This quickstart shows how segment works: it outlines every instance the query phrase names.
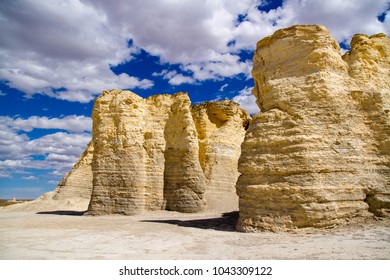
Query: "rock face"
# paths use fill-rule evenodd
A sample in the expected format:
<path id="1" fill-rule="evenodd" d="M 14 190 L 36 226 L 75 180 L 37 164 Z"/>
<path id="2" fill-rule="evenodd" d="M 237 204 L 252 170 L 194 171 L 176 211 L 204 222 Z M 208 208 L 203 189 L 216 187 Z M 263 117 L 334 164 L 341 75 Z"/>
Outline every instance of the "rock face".
<path id="1" fill-rule="evenodd" d="M 206 200 L 208 210 L 233 210 L 237 208 L 238 200 L 235 190 L 235 184 L 239 174 L 237 169 L 240 146 L 244 138 L 245 128 L 250 120 L 248 113 L 239 108 L 238 104 L 230 101 L 212 102 L 191 106 L 187 94 L 181 93 L 173 95 L 155 95 L 145 99 L 129 91 L 112 90 L 106 91 L 96 99 L 93 111 L 93 137 L 94 153 L 92 165 L 93 177 L 93 189 L 88 211 L 91 215 L 110 214 L 123 214 L 130 215 L 150 210 L 173 210 L 183 212 L 197 212 L 206 208 Z"/>
<path id="2" fill-rule="evenodd" d="M 251 118 L 247 112 L 239 108 L 238 104 L 228 100 L 214 102 L 206 102 L 192 106 L 192 114 L 198 134 L 199 148 L 199 160 L 206 179 L 206 188 L 205 195 L 208 209 L 222 212 L 227 211 L 238 210 L 238 200 L 235 187 L 239 174 L 237 169 L 238 159 L 241 153 L 241 145 L 244 139 L 246 129 L 249 125 Z"/>
<path id="3" fill-rule="evenodd" d="M 349 64 L 349 73 L 357 84 L 351 91 L 351 96 L 356 106 L 363 114 L 364 122 L 369 128 L 371 132 L 370 137 L 374 144 L 373 152 L 374 158 L 373 160 L 376 166 L 376 172 L 379 173 L 381 180 L 379 184 L 368 185 L 367 198 L 367 202 L 369 205 L 369 211 L 373 213 L 377 216 L 388 217 L 390 213 L 390 39 L 381 33 L 370 37 L 360 34 L 354 36 L 351 43 L 351 51 L 346 53 L 342 58 Z"/>
<path id="4" fill-rule="evenodd" d="M 144 99 L 129 91 L 112 90 L 103 92 L 96 100 L 93 110 L 93 133 L 94 153 L 92 165 L 93 175 L 93 190 L 88 212 L 93 215 L 104 214 L 124 214 L 129 215 L 139 213 L 146 210 L 155 210 L 164 209 L 185 212 L 194 212 L 202 210 L 205 206 L 204 196 L 205 186 L 205 179 L 198 158 L 199 150 L 196 129 L 191 115 L 190 102 L 187 94 L 180 93 L 173 95 L 157 95 Z"/>
<path id="5" fill-rule="evenodd" d="M 145 99 L 129 91 L 114 90 L 105 92 L 96 100 L 93 112 L 93 139 L 78 161 L 53 191 L 45 194 L 35 201 L 11 206 L 6 209 L 31 210 L 43 211 L 50 210 L 73 210 L 84 211 L 88 209 L 88 213 L 93 215 L 110 214 L 134 214 L 149 210 L 172 210 L 184 212 L 196 212 L 205 209 L 212 211 L 229 211 L 238 210 L 238 197 L 235 192 L 235 184 L 239 175 L 237 169 L 240 152 L 246 129 L 251 119 L 247 112 L 239 108 L 238 104 L 231 101 L 207 102 L 191 106 L 187 94 L 181 93 L 173 95 L 155 95 Z"/>
<path id="6" fill-rule="evenodd" d="M 279 230 L 306 227 L 325 227 L 374 214 L 384 216 L 389 213 L 390 191 L 390 142 L 389 110 L 390 102 L 389 39 L 381 35 L 374 36 L 356 35 L 352 41 L 351 50 L 342 59 L 338 44 L 324 27 L 316 25 L 296 26 L 280 30 L 258 42 L 253 59 L 254 64 L 252 72 L 255 82 L 253 93 L 261 110 L 253 119 L 245 138 L 239 163 L 239 170 L 242 174 L 237 182 L 240 216 L 237 229 L 242 231 Z"/>

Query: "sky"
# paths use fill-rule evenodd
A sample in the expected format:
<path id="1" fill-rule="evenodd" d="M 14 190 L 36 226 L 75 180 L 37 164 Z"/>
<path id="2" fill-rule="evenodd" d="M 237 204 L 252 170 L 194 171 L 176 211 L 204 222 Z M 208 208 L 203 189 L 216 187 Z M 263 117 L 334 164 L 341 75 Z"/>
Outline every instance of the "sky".
<path id="1" fill-rule="evenodd" d="M 259 110 L 251 93 L 253 82 L 251 77 L 252 57 L 257 41 L 279 29 L 296 24 L 321 24 L 327 27 L 345 52 L 353 35 L 359 32 L 370 35 L 380 33 L 390 34 L 390 0 L 280 0 L 276 1 L 260 0 L 135 0 L 129 1 L 75 0 L 0 0 L 0 199 L 33 199 L 53 189 L 74 164 L 91 139 L 92 122 L 90 117 L 94 99 L 105 89 L 128 89 L 143 97 L 161 93 L 188 92 L 192 103 L 230 99 L 240 103 L 241 107 L 253 114 Z"/>

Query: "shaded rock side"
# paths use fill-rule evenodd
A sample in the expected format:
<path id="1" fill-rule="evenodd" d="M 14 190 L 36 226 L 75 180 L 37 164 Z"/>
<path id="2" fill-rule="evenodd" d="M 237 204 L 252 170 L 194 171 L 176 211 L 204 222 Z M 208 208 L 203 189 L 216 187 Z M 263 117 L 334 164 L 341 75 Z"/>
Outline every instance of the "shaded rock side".
<path id="1" fill-rule="evenodd" d="M 95 101 L 92 117 L 93 121 L 93 132 L 94 154 L 92 165 L 93 175 L 93 190 L 88 212 L 93 215 L 106 214 L 123 214 L 130 215 L 149 210 L 159 210 L 164 209 L 185 212 L 194 212 L 201 211 L 205 204 L 203 197 L 205 186 L 205 179 L 198 158 L 199 151 L 196 130 L 191 116 L 190 101 L 187 94 L 181 93 L 173 95 L 155 95 L 145 99 L 129 91 L 112 90 L 103 92 Z"/>
<path id="2" fill-rule="evenodd" d="M 351 43 L 351 50 L 342 57 L 349 64 L 349 75 L 355 79 L 356 86 L 351 91 L 351 95 L 355 105 L 363 114 L 365 124 L 369 127 L 372 132 L 372 137 L 375 142 L 375 147 L 376 163 L 378 171 L 385 179 L 384 183 L 368 186 L 367 197 L 367 202 L 369 205 L 369 210 L 377 216 L 384 217 L 390 217 L 390 39 L 382 33 L 370 36 L 362 34 L 358 34 L 353 37 Z"/>
<path id="3" fill-rule="evenodd" d="M 206 187 L 205 196 L 208 210 L 221 211 L 219 212 L 238 210 L 238 200 L 235 187 L 239 175 L 238 168 L 238 159 L 241 153 L 241 145 L 244 139 L 245 133 L 251 119 L 247 112 L 239 108 L 239 104 L 228 100 L 214 102 L 209 102 L 193 105 L 191 109 L 198 136 L 199 146 L 199 160 L 206 179 Z"/>
<path id="4" fill-rule="evenodd" d="M 279 230 L 306 227 L 327 227 L 376 214 L 385 215 L 388 208 L 389 179 L 389 117 L 388 113 L 389 95 L 388 47 L 380 47 L 380 57 L 372 59 L 371 50 L 363 54 L 365 49 L 355 37 L 351 45 L 351 52 L 342 59 L 339 46 L 324 27 L 316 25 L 292 27 L 280 30 L 258 42 L 253 59 L 254 64 L 252 72 L 255 82 L 254 93 L 261 111 L 254 116 L 244 141 L 238 169 L 241 174 L 237 183 L 240 214 L 237 229 L 242 231 Z M 374 46 L 389 44 L 389 39 L 385 37 L 365 38 Z M 367 70 L 366 64 L 375 65 Z"/>

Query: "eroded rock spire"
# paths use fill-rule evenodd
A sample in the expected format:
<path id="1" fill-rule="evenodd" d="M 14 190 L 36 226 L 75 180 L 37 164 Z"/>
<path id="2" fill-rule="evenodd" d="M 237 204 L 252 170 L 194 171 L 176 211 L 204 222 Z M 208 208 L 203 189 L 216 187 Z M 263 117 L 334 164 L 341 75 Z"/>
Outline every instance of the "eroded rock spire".
<path id="1" fill-rule="evenodd" d="M 390 90 L 389 53 L 390 39 L 383 36 L 355 36 L 351 46 L 351 51 L 342 58 L 338 44 L 324 27 L 316 25 L 295 26 L 277 31 L 272 35 L 259 41 L 253 59 L 254 64 L 252 72 L 255 82 L 253 93 L 261 110 L 254 118 L 245 138 L 239 163 L 240 176 L 237 185 L 239 200 L 240 217 L 237 227 L 240 231 L 279 230 L 304 227 L 326 227 L 374 214 L 384 216 L 389 210 L 390 187 L 389 144 L 390 135 L 389 122 Z"/>

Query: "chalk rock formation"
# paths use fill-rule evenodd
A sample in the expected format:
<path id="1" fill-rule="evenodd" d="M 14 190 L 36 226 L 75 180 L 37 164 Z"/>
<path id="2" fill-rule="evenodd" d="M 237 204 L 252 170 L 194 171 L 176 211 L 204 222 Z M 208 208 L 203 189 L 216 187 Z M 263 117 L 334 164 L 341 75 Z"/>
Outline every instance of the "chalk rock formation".
<path id="1" fill-rule="evenodd" d="M 372 215 L 386 215 L 389 209 L 390 170 L 389 161 L 390 138 L 389 117 L 390 76 L 389 67 L 389 39 L 383 36 L 369 37 L 360 34 L 352 39 L 351 50 L 342 60 L 338 44 L 324 27 L 316 25 L 296 26 L 280 30 L 258 42 L 253 59 L 254 64 L 252 72 L 255 82 L 253 93 L 261 110 L 253 119 L 245 138 L 239 163 L 239 170 L 242 174 L 237 181 L 240 215 L 237 229 L 242 231 L 277 230 L 305 227 L 325 227 Z"/>
<path id="2" fill-rule="evenodd" d="M 208 102 L 197 104 L 192 106 L 192 114 L 198 134 L 199 148 L 199 160 L 206 179 L 206 187 L 205 196 L 208 209 L 220 212 L 238 210 L 238 200 L 235 187 L 239 174 L 237 169 L 238 159 L 241 153 L 241 145 L 244 139 L 245 133 L 251 119 L 247 112 L 239 108 L 239 104 L 228 100 L 214 102 Z"/>
<path id="3" fill-rule="evenodd" d="M 147 210 L 155 210 L 164 209 L 185 212 L 194 212 L 202 210 L 205 205 L 204 197 L 205 179 L 198 158 L 199 150 L 196 129 L 191 115 L 190 102 L 187 94 L 181 93 L 173 95 L 155 95 L 145 99 L 129 91 L 112 90 L 103 92 L 96 100 L 93 110 L 93 133 L 94 153 L 92 165 L 93 175 L 93 190 L 88 212 L 93 215 L 104 214 L 135 214 Z"/>
<path id="4" fill-rule="evenodd" d="M 351 91 L 351 96 L 357 107 L 363 114 L 364 122 L 371 130 L 370 138 L 372 138 L 374 145 L 373 153 L 375 156 L 374 160 L 377 170 L 383 181 L 379 184 L 375 184 L 368 186 L 367 197 L 367 202 L 369 205 L 369 211 L 373 212 L 376 216 L 388 217 L 390 213 L 390 40 L 382 33 L 368 37 L 367 35 L 359 34 L 354 36 L 351 42 L 351 50 L 342 57 L 349 64 L 349 73 L 357 85 Z"/>
<path id="5" fill-rule="evenodd" d="M 53 191 L 47 193 L 33 201 L 6 207 L 7 210 L 29 210 L 38 211 L 71 210 L 84 211 L 89 208 L 89 214 L 133 214 L 148 210 L 156 210 L 165 209 L 186 212 L 201 211 L 205 206 L 204 196 L 207 203 L 207 211 L 229 211 L 238 210 L 238 198 L 235 192 L 235 184 L 239 175 L 237 167 L 242 143 L 250 118 L 247 112 L 239 108 L 238 104 L 230 101 L 208 102 L 191 106 L 187 94 L 165 95 L 157 95 L 144 99 L 129 91 L 114 90 L 109 92 L 105 91 L 96 101 L 94 109 L 94 137 L 78 161 Z M 91 168 L 94 157 L 94 176 Z M 94 152 L 94 143 L 98 149 Z"/>

